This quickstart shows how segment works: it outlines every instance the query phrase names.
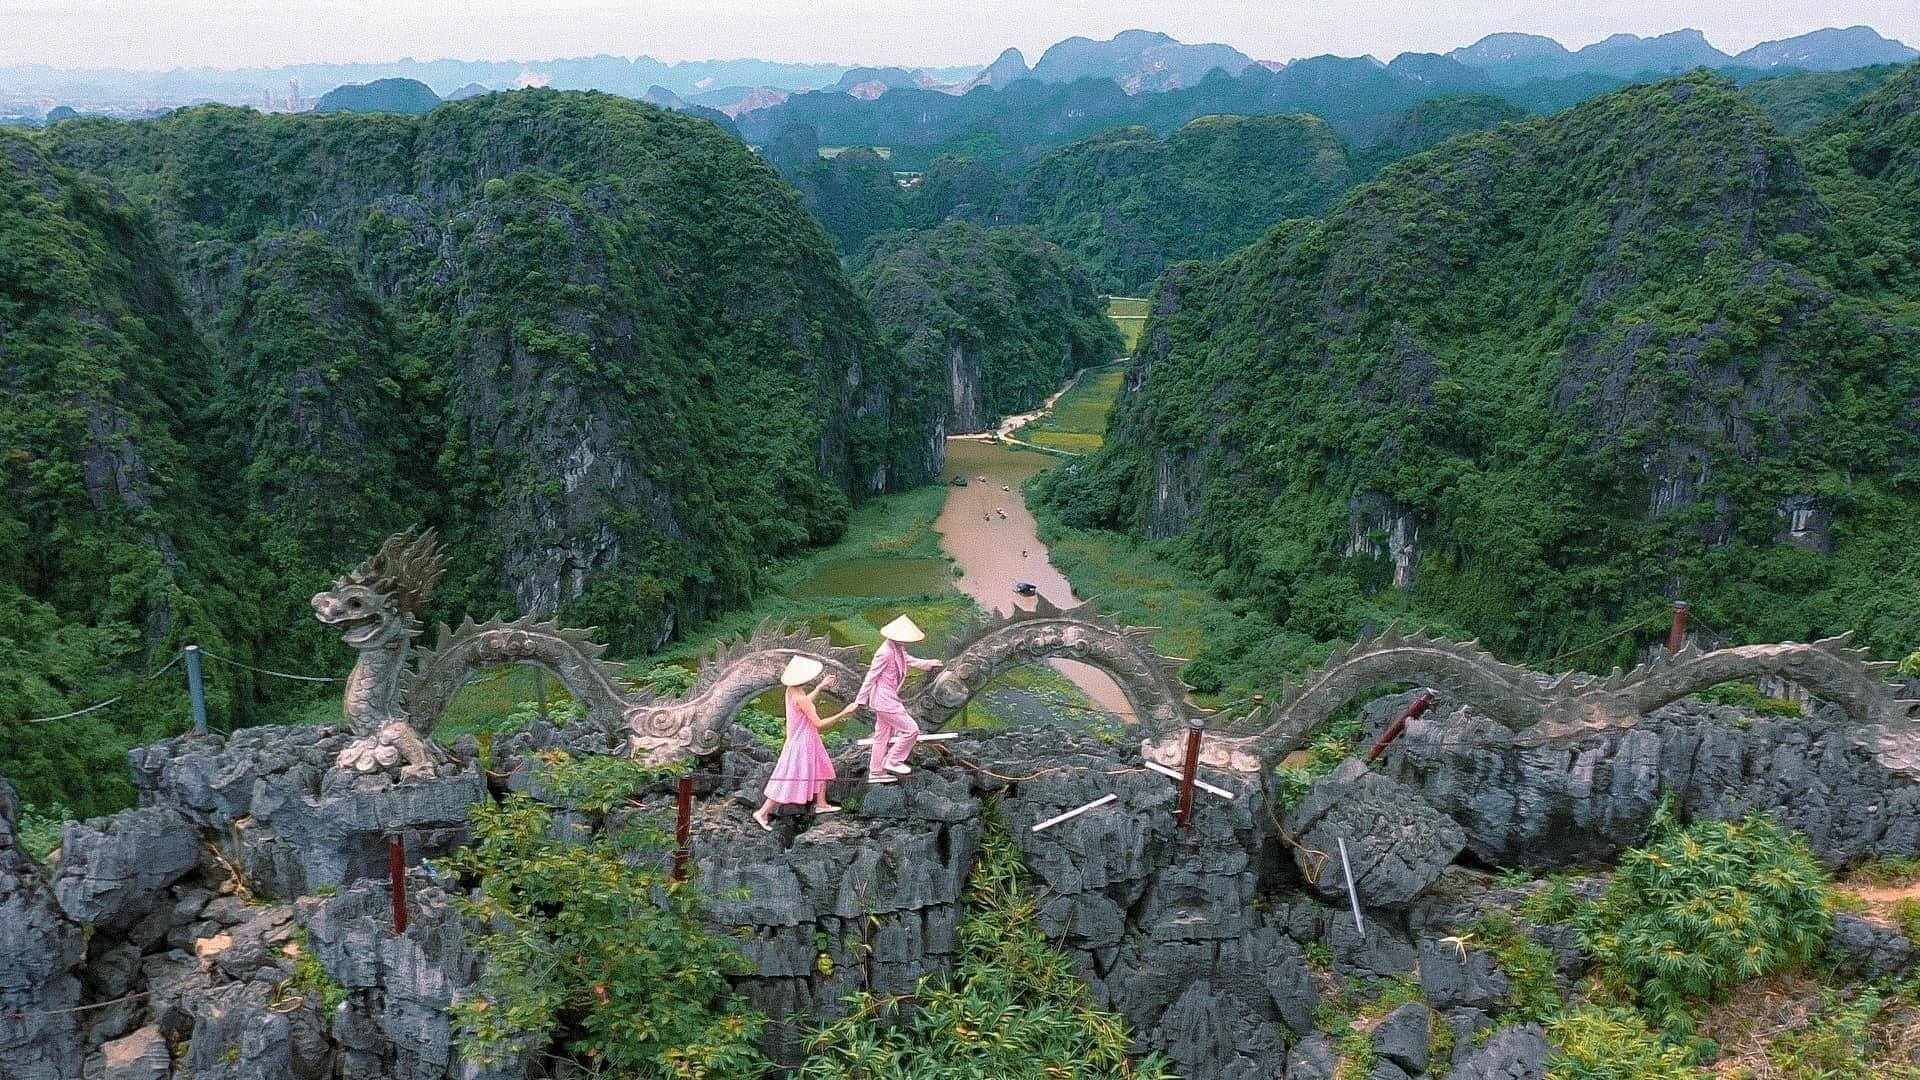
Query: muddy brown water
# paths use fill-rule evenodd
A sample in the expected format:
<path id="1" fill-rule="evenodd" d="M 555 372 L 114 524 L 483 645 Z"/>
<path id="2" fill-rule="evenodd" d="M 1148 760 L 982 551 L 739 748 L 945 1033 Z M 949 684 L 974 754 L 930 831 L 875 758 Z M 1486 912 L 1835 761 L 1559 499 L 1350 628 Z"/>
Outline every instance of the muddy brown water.
<path id="1" fill-rule="evenodd" d="M 1040 595 L 1063 608 L 1080 602 L 1065 576 L 1048 561 L 1047 549 L 1037 538 L 1037 524 L 1022 498 L 1021 483 L 1034 474 L 1059 463 L 1057 458 L 983 441 L 950 438 L 944 480 L 960 474 L 968 479 L 968 487 L 951 486 L 937 525 L 943 548 L 963 571 L 955 584 L 983 609 L 1007 614 L 1016 606 L 1031 610 L 1034 600 L 1017 596 L 1013 588 L 1018 581 L 1032 581 Z M 1102 708 L 1131 721 L 1135 715 L 1118 685 L 1101 669 L 1084 663 L 1064 659 L 1051 661 L 1052 666 Z"/>

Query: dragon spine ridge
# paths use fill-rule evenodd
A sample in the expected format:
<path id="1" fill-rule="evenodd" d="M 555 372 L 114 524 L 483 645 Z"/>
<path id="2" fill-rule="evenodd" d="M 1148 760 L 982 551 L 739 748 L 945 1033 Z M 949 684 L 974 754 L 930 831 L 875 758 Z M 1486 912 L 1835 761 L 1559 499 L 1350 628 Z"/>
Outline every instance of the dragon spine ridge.
<path id="1" fill-rule="evenodd" d="M 770 619 L 743 637 L 715 642 L 686 695 L 670 700 L 627 686 L 621 666 L 606 660 L 591 631 L 532 616 L 439 627 L 436 644 L 407 665 L 418 607 L 446 567 L 433 533 L 408 531 L 389 538 L 378 553 L 314 599 L 317 616 L 361 652 L 345 701 L 349 720 L 365 738 L 342 752 L 341 765 L 366 770 L 406 761 L 414 776 L 434 768 L 436 751 L 418 737 L 431 730 L 460 686 L 474 672 L 500 664 L 533 663 L 553 672 L 603 731 L 627 730 L 632 751 L 654 757 L 709 753 L 718 748 L 722 730 L 749 699 L 778 684 L 778 671 L 793 654 L 819 659 L 835 696 L 851 699 L 864 669 L 863 652 Z M 1551 676 L 1501 661 L 1474 641 L 1456 642 L 1394 624 L 1377 636 L 1336 647 L 1317 671 L 1282 686 L 1268 704 L 1242 715 L 1210 714 L 1209 727 L 1224 742 L 1250 743 L 1267 762 L 1292 750 L 1316 725 L 1363 690 L 1388 682 L 1418 682 L 1454 693 L 1531 743 L 1633 726 L 1644 712 L 1721 681 L 1766 673 L 1791 679 L 1840 704 L 1859 722 L 1851 735 L 1893 769 L 1920 776 L 1920 701 L 1899 698 L 1885 677 L 1894 665 L 1870 660 L 1845 634 L 1817 641 L 1701 650 L 1694 644 L 1604 677 L 1571 670 Z M 1123 626 L 1090 601 L 1064 609 L 1041 597 L 1032 608 L 974 617 L 946 642 L 947 666 L 933 679 L 916 683 L 905 704 L 921 721 L 938 728 L 1005 669 L 1057 656 L 1101 666 L 1127 692 L 1149 741 L 1171 735 L 1199 710 L 1189 701 L 1180 661 L 1152 650 L 1153 628 Z"/>

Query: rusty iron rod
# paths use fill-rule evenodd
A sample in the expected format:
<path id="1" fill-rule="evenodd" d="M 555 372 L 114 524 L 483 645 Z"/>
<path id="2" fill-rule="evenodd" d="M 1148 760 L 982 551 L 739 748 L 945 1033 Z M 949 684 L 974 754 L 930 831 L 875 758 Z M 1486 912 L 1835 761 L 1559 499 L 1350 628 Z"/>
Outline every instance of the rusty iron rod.
<path id="1" fill-rule="evenodd" d="M 691 824 L 693 789 L 693 778 L 689 775 L 679 777 L 677 793 L 677 811 L 675 831 L 675 848 L 672 866 L 672 881 L 685 881 L 686 869 L 690 856 Z"/>
<path id="2" fill-rule="evenodd" d="M 1435 695 L 1428 689 L 1422 693 L 1383 733 L 1371 746 L 1366 756 L 1366 762 L 1370 764 L 1402 733 L 1407 723 L 1412 719 L 1424 713 L 1433 703 Z"/>
<path id="3" fill-rule="evenodd" d="M 1682 600 L 1676 600 L 1673 605 L 1673 618 L 1665 650 L 1671 655 L 1678 652 L 1684 644 L 1687 625 L 1688 603 Z"/>
<path id="4" fill-rule="evenodd" d="M 393 930 L 396 935 L 405 934 L 408 924 L 405 873 L 405 850 L 403 838 L 397 833 L 389 837 L 388 845 L 389 867 L 393 913 Z"/>
<path id="5" fill-rule="evenodd" d="M 1185 759 L 1182 768 L 1176 814 L 1180 828 L 1191 828 L 1193 795 L 1202 736 L 1204 728 L 1204 719 L 1196 716 L 1190 719 L 1186 745 Z"/>

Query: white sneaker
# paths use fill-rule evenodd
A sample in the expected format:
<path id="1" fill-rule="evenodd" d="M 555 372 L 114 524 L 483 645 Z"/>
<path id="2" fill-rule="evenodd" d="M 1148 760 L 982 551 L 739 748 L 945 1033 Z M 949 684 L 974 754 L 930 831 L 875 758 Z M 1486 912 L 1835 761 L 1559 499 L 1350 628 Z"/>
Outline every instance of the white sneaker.
<path id="1" fill-rule="evenodd" d="M 910 775 L 913 770 L 908 766 L 903 763 L 895 763 L 884 766 L 887 771 L 897 776 L 903 776 Z"/>
<path id="2" fill-rule="evenodd" d="M 896 777 L 889 775 L 883 775 L 879 776 L 868 776 L 868 784 L 893 784 L 898 782 Z"/>

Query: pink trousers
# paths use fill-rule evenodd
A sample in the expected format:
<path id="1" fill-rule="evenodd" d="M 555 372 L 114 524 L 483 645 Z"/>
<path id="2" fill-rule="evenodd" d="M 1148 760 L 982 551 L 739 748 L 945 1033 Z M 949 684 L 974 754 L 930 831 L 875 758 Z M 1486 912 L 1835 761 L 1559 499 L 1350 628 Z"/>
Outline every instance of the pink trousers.
<path id="1" fill-rule="evenodd" d="M 875 709 L 875 724 L 869 771 L 870 778 L 885 775 L 885 766 L 903 763 L 918 741 L 920 730 L 913 718 L 904 711 Z"/>

